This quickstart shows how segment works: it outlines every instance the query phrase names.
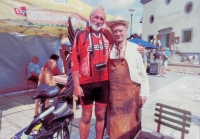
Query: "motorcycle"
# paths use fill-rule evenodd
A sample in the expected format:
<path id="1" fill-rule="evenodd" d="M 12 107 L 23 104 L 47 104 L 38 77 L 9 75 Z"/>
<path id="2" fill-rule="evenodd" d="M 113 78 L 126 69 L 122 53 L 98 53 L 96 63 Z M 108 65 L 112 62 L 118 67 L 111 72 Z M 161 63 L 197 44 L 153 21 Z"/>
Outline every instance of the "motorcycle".
<path id="1" fill-rule="evenodd" d="M 69 125 L 72 121 L 74 114 L 70 109 L 65 101 L 62 101 L 62 99 L 60 99 L 60 96 L 64 96 L 59 94 L 60 88 L 57 86 L 49 86 L 45 84 L 41 84 L 43 85 L 38 86 L 36 90 L 36 92 L 32 97 L 32 99 L 40 99 L 39 110 L 38 114 L 28 126 L 20 131 L 16 134 L 15 133 L 14 139 L 51 139 L 55 138 L 60 139 L 69 139 L 70 137 L 70 133 L 68 127 Z M 52 104 L 45 108 L 45 101 L 50 98 L 54 98 Z"/>

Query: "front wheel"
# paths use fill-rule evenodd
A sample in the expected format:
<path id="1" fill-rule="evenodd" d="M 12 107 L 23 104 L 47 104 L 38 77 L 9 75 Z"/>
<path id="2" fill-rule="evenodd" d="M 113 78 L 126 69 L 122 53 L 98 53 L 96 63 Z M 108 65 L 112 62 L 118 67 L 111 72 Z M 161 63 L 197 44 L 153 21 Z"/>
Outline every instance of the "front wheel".
<path id="1" fill-rule="evenodd" d="M 68 127 L 64 127 L 64 128 L 59 130 L 56 132 L 55 133 L 53 136 L 53 139 L 70 139 L 70 135 L 69 132 Z"/>

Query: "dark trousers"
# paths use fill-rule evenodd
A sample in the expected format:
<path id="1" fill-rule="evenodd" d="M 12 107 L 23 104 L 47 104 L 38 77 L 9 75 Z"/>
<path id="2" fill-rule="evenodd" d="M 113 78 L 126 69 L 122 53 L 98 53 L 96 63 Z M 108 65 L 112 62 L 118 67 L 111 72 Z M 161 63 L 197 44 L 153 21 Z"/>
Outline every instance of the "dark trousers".
<path id="1" fill-rule="evenodd" d="M 38 83 L 38 77 L 33 75 L 27 79 L 34 82 L 36 82 L 36 86 Z"/>

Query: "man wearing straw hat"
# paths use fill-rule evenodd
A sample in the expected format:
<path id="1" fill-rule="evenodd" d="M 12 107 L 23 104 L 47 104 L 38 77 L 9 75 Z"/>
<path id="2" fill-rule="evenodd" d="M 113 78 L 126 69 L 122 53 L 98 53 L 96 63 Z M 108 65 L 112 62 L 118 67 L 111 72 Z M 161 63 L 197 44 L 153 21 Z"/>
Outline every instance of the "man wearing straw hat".
<path id="1" fill-rule="evenodd" d="M 81 99 L 80 100 L 82 107 L 82 114 L 79 126 L 80 139 L 87 139 L 88 137 L 92 112 L 93 103 L 95 102 L 95 110 L 96 122 L 95 126 L 96 132 L 96 139 L 102 139 L 103 133 L 106 109 L 107 104 L 108 100 L 108 90 L 109 85 L 108 78 L 108 70 L 107 65 L 109 45 L 112 39 L 112 35 L 107 31 L 106 31 L 108 36 L 106 36 L 103 27 L 106 21 L 106 13 L 105 9 L 101 6 L 96 6 L 98 7 L 94 7 L 90 14 L 90 26 L 86 28 L 86 30 L 78 32 L 75 39 L 72 52 L 72 74 L 74 85 L 74 94 Z M 109 36 L 111 36 L 109 40 Z M 142 48 L 142 52 L 144 51 Z"/>
<path id="2" fill-rule="evenodd" d="M 109 58 L 108 62 L 109 80 L 110 87 L 108 104 L 107 119 L 107 123 L 106 130 L 111 139 L 126 139 L 133 138 L 141 128 L 140 115 L 140 110 L 141 106 L 146 102 L 146 98 L 149 94 L 149 85 L 147 76 L 145 68 L 143 62 L 141 54 L 137 51 L 138 45 L 134 43 L 128 42 L 126 39 L 127 29 L 129 25 L 128 21 L 119 16 L 115 16 L 112 20 L 107 22 L 107 26 L 111 29 L 115 42 L 110 46 Z"/>

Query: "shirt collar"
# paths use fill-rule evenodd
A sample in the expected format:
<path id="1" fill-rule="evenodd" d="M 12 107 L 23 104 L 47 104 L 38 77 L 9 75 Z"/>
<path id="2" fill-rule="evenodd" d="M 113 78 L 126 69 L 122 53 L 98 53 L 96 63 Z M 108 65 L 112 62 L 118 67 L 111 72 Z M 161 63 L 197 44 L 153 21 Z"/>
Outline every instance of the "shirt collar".
<path id="1" fill-rule="evenodd" d="M 114 47 L 118 49 L 123 49 L 127 41 L 126 40 L 118 47 L 114 42 Z"/>

